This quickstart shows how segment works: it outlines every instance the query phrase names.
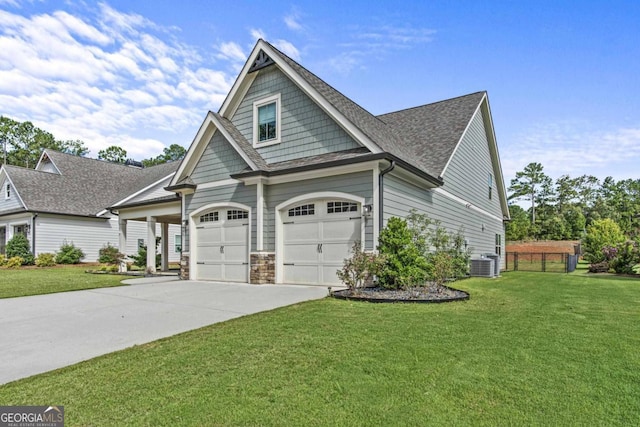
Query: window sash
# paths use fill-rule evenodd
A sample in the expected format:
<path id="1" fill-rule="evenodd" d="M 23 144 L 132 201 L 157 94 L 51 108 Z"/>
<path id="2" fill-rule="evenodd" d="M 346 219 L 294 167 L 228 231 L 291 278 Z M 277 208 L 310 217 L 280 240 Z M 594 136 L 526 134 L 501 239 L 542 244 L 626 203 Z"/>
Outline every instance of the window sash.
<path id="1" fill-rule="evenodd" d="M 272 102 L 272 103 L 258 107 L 258 140 L 259 142 L 271 140 L 277 138 L 276 102 Z"/>

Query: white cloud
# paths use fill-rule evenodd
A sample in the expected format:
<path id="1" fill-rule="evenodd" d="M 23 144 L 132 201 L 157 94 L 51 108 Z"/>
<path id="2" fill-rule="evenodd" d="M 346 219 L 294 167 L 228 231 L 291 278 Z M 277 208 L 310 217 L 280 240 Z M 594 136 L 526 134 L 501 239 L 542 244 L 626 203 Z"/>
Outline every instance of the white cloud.
<path id="1" fill-rule="evenodd" d="M 218 58 L 226 59 L 238 62 L 243 62 L 246 60 L 246 56 L 239 45 L 234 42 L 225 42 L 218 46 L 219 53 Z"/>
<path id="2" fill-rule="evenodd" d="M 501 150 L 503 170 L 507 183 L 530 162 L 538 162 L 543 165 L 545 173 L 555 179 L 563 175 L 578 176 L 586 174 L 603 178 L 610 175 L 617 179 L 640 178 L 640 171 L 636 166 L 640 161 L 640 125 L 636 127 L 612 128 L 605 130 L 597 130 L 587 121 L 564 121 L 535 126 L 514 137 L 505 149 Z"/>
<path id="3" fill-rule="evenodd" d="M 274 41 L 273 45 L 288 56 L 297 61 L 300 61 L 301 56 L 299 50 L 290 42 L 286 40 L 279 39 Z"/>
<path id="4" fill-rule="evenodd" d="M 110 145 L 120 145 L 134 158 L 141 159 L 159 154 L 164 146 L 176 143 L 188 147 L 206 111 L 218 108 L 228 92 L 235 76 L 207 67 L 212 60 L 192 46 L 179 42 L 174 29 L 161 27 L 141 15 L 120 12 L 103 2 L 94 9 L 88 5 L 82 14 L 61 10 L 25 16 L 0 9 L 0 110 L 2 114 L 22 121 L 27 120 L 52 133 L 59 139 L 82 139 L 91 151 L 90 155 L 96 156 L 98 151 Z M 220 48 L 221 59 L 230 62 L 232 67 L 246 59 L 242 50 L 236 43 L 225 43 Z"/>
<path id="5" fill-rule="evenodd" d="M 286 26 L 290 29 L 295 31 L 299 31 L 303 29 L 302 25 L 299 21 L 300 17 L 298 13 L 294 11 L 283 18 L 284 21 Z"/>
<path id="6" fill-rule="evenodd" d="M 266 36 L 262 29 L 251 29 L 250 32 L 251 37 L 256 41 L 259 39 L 261 39 L 266 40 Z"/>

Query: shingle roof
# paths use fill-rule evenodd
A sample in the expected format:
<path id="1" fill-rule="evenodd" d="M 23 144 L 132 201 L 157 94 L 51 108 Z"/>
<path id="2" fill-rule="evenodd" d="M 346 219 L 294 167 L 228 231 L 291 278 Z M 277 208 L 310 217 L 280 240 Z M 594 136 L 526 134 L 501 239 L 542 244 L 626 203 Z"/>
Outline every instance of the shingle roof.
<path id="1" fill-rule="evenodd" d="M 378 116 L 378 118 L 388 125 L 411 152 L 415 163 L 433 176 L 437 177 L 441 176 L 446 165 L 485 94 L 485 92 L 477 92 L 472 94 Z"/>
<path id="2" fill-rule="evenodd" d="M 55 213 L 85 216 L 94 216 L 106 208 L 175 172 L 180 162 L 173 162 L 141 169 L 103 161 L 70 155 L 46 149 L 47 155 L 59 170 L 60 174 L 51 173 L 7 165 L 6 169 L 18 193 L 30 211 Z"/>
<path id="3" fill-rule="evenodd" d="M 270 44 L 265 42 L 274 52 L 326 100 L 338 110 L 341 114 L 361 131 L 383 151 L 391 154 L 424 171 L 434 177 L 440 177 L 444 168 L 483 97 L 486 92 L 479 92 L 447 100 L 382 115 L 376 117 Z"/>

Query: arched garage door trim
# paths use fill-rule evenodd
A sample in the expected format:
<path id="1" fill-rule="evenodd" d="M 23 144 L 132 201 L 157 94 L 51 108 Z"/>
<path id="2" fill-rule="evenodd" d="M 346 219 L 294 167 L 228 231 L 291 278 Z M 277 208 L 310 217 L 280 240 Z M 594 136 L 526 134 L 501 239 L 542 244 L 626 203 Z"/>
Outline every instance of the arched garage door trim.
<path id="1" fill-rule="evenodd" d="M 252 210 L 250 206 L 245 205 L 233 202 L 222 202 L 218 203 L 214 203 L 203 206 L 190 213 L 189 218 L 190 253 L 190 272 L 196 272 L 196 275 L 192 276 L 198 279 L 197 274 L 198 247 L 197 236 L 197 227 L 199 223 L 199 216 L 208 211 L 211 211 L 219 209 L 236 209 L 243 210 L 248 212 L 247 243 L 246 257 L 247 261 L 246 271 L 248 280 L 250 269 L 249 261 L 250 257 L 251 241 L 251 232 L 252 226 L 251 222 L 252 214 Z"/>
<path id="2" fill-rule="evenodd" d="M 284 277 L 284 247 L 283 212 L 290 208 L 303 202 L 324 199 L 333 199 L 349 201 L 358 203 L 360 207 L 359 215 L 362 215 L 362 208 L 365 203 L 365 198 L 342 192 L 327 191 L 325 192 L 318 192 L 301 195 L 291 198 L 277 205 L 275 211 L 275 223 L 276 233 L 275 237 L 276 243 L 276 283 L 283 283 Z M 361 222 L 360 241 L 364 243 L 365 235 L 365 223 L 364 218 Z"/>

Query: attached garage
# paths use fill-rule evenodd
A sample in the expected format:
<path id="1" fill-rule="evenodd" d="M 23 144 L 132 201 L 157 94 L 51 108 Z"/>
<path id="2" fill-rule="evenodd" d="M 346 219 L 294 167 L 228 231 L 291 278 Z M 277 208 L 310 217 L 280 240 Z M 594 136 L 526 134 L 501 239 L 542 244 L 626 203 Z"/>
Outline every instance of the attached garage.
<path id="1" fill-rule="evenodd" d="M 195 225 L 195 270 L 195 280 L 210 280 L 240 282 L 248 283 L 248 263 L 249 214 L 247 210 L 229 207 L 212 209 L 194 216 Z"/>
<path id="2" fill-rule="evenodd" d="M 354 242 L 363 240 L 363 223 L 361 213 L 361 203 L 349 200 L 325 199 L 316 199 L 298 203 L 281 210 L 280 215 L 282 223 L 282 283 L 331 285 L 340 283 L 336 273 L 343 265 L 343 260 L 349 256 Z"/>

